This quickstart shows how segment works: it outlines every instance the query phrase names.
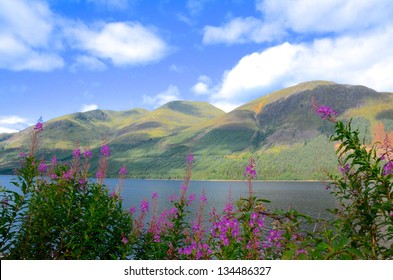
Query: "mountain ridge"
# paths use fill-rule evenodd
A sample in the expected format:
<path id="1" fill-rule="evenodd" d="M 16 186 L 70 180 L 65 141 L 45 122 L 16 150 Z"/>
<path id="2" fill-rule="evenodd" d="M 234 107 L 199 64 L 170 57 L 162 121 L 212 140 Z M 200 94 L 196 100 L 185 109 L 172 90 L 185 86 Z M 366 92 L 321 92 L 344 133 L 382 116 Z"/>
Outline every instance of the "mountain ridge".
<path id="1" fill-rule="evenodd" d="M 249 156 L 253 155 L 257 159 L 258 173 L 265 179 L 323 179 L 327 172 L 337 172 L 333 143 L 329 142 L 327 136 L 333 132 L 333 125 L 316 117 L 309 102 L 312 96 L 318 104 L 331 106 L 340 113 L 339 118 L 348 119 L 353 118 L 353 122 L 367 141 L 380 140 L 385 132 L 393 137 L 393 94 L 379 92 L 363 86 L 348 85 L 325 81 L 310 81 L 276 91 L 253 100 L 227 113 L 206 102 L 182 101 L 175 101 L 165 104 L 154 110 L 134 109 L 126 111 L 97 110 L 63 116 L 44 123 L 45 130 L 40 137 L 41 144 L 37 155 L 48 160 L 53 153 L 61 160 L 70 160 L 71 150 L 78 145 L 91 147 L 95 156 L 91 168 L 97 168 L 99 148 L 105 139 L 112 149 L 111 168 L 110 175 L 114 176 L 122 164 L 127 165 L 130 177 L 143 178 L 182 178 L 184 169 L 184 160 L 188 152 L 193 152 L 195 159 L 193 174 L 195 179 L 241 179 L 243 170 Z M 31 128 L 11 135 L 0 135 L 0 173 L 11 173 L 16 166 L 12 162 L 18 162 L 16 151 L 28 149 L 28 134 Z M 314 159 L 318 153 L 319 160 Z"/>

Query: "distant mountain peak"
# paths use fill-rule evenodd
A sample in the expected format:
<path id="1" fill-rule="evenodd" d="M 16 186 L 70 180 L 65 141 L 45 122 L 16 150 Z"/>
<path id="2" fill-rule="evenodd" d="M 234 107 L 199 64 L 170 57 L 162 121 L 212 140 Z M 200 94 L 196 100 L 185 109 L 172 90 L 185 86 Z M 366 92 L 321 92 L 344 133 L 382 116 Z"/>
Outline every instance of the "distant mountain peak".
<path id="1" fill-rule="evenodd" d="M 76 143 L 91 148 L 96 156 L 92 163 L 92 170 L 97 169 L 99 150 L 102 143 L 105 138 L 113 151 L 110 173 L 113 177 L 123 164 L 130 165 L 129 176 L 140 178 L 181 178 L 183 174 L 185 156 L 191 151 L 195 155 L 194 178 L 205 179 L 241 179 L 243 175 L 242 170 L 251 153 L 258 162 L 260 178 L 269 179 L 320 179 L 326 171 L 337 171 L 337 161 L 333 144 L 329 142 L 327 136 L 334 132 L 334 126 L 316 116 L 310 102 L 312 96 L 319 105 L 332 106 L 339 114 L 338 119 L 347 120 L 353 118 L 353 126 L 359 129 L 360 136 L 368 141 L 381 141 L 386 134 L 393 136 L 393 94 L 379 92 L 364 86 L 340 84 L 327 81 L 308 81 L 266 94 L 228 113 L 221 110 L 206 102 L 182 101 L 172 101 L 154 110 L 134 109 L 126 111 L 96 110 L 83 113 L 70 114 L 45 122 L 44 128 L 37 151 L 38 158 L 47 160 L 55 154 L 59 160 L 68 160 Z M 0 173 L 11 174 L 19 161 L 18 153 L 29 148 L 31 127 L 21 132 L 9 135 L 0 134 Z"/>
<path id="2" fill-rule="evenodd" d="M 207 102 L 187 101 L 183 100 L 180 100 L 176 101 L 172 101 L 163 105 L 156 110 L 158 110 L 167 109 L 189 115 L 200 116 L 202 116 L 207 112 L 213 113 L 217 115 L 224 114 L 224 111 L 214 106 Z"/>

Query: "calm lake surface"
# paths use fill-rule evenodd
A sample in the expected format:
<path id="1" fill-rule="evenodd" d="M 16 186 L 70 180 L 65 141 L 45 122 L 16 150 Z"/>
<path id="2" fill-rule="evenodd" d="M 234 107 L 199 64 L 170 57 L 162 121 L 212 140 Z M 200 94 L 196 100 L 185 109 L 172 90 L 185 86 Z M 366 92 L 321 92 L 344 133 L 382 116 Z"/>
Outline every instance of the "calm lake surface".
<path id="1" fill-rule="evenodd" d="M 286 210 L 290 208 L 294 208 L 300 212 L 316 218 L 321 217 L 327 218 L 332 216 L 325 209 L 336 207 L 336 199 L 325 188 L 326 183 L 316 182 L 269 182 L 257 181 L 253 183 L 253 191 L 258 197 L 265 198 L 273 202 L 265 205 L 270 209 L 279 208 Z M 138 210 L 141 200 L 148 199 L 151 203 L 151 196 L 154 191 L 159 195 L 158 203 L 158 210 L 172 207 L 168 200 L 168 196 L 175 194 L 179 195 L 180 191 L 181 181 L 173 180 L 148 180 L 126 179 L 123 186 L 122 195 L 124 208 L 127 209 L 135 205 Z M 248 192 L 246 182 L 236 181 L 191 181 L 187 194 L 195 193 L 197 197 L 196 203 L 204 190 L 208 200 L 205 210 L 206 214 L 211 211 L 215 206 L 218 211 L 223 209 L 230 193 L 233 201 L 235 201 L 241 197 L 246 197 Z M 10 180 L 15 176 L 0 175 L 0 185 L 13 189 Z M 116 187 L 118 179 L 106 179 L 104 183 L 113 191 Z M 190 210 L 193 212 L 197 209 L 197 202 Z"/>

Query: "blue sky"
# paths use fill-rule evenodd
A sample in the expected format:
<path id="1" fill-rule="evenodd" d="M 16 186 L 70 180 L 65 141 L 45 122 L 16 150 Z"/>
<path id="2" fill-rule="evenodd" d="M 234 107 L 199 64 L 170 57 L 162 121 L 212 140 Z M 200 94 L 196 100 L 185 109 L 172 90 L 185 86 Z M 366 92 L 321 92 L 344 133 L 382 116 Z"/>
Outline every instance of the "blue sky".
<path id="1" fill-rule="evenodd" d="M 197 0 L 0 0 L 0 132 L 16 132 L 34 123 L 41 116 L 47 120 L 66 114 L 95 109 L 127 110 L 133 108 L 145 108 L 151 110 L 171 100 L 185 100 L 206 101 L 226 111 L 275 90 L 310 80 L 328 80 L 341 83 L 364 85 L 380 91 L 393 91 L 393 1 L 385 0 Z"/>

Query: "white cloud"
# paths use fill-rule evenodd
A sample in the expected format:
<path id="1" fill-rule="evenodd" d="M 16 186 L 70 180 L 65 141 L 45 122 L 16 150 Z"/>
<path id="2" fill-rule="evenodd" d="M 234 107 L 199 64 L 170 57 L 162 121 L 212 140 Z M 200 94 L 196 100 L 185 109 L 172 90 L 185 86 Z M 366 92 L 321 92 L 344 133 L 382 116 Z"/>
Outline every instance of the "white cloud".
<path id="1" fill-rule="evenodd" d="M 80 111 L 83 112 L 91 111 L 94 110 L 98 109 L 98 105 L 94 104 L 86 104 L 84 105 L 83 105 Z"/>
<path id="2" fill-rule="evenodd" d="M 158 107 L 169 102 L 173 101 L 178 100 L 181 98 L 179 89 L 175 86 L 174 85 L 170 85 L 166 90 L 152 97 L 152 96 L 143 95 L 143 102 L 154 107 Z"/>
<path id="3" fill-rule="evenodd" d="M 81 55 L 81 56 L 76 57 L 75 61 L 76 61 L 70 68 L 72 72 L 76 72 L 79 70 L 99 71 L 104 71 L 108 68 L 107 67 L 102 61 L 94 57 L 85 55 Z"/>
<path id="4" fill-rule="evenodd" d="M 209 94 L 211 90 L 210 87 L 212 82 L 210 78 L 204 75 L 203 75 L 198 78 L 198 81 L 191 89 L 195 94 L 200 95 L 205 95 Z"/>
<path id="5" fill-rule="evenodd" d="M 103 60 L 109 60 L 116 66 L 145 64 L 159 60 L 168 53 L 169 48 L 154 28 L 144 26 L 137 22 L 128 22 L 94 23 L 89 27 L 82 23 L 61 16 L 52 12 L 46 0 L 0 0 L 0 68 L 15 71 L 50 71 L 63 68 L 65 64 L 64 53 L 73 50 L 80 51 L 77 55 L 76 62 L 68 67 L 72 71 L 82 70 L 97 71 L 104 71 L 106 67 Z M 126 9 L 134 0 L 87 0 L 101 6 L 112 9 Z"/>
<path id="6" fill-rule="evenodd" d="M 253 17 L 247 17 L 245 18 L 236 18 L 232 20 L 224 25 L 220 27 L 210 26 L 205 26 L 204 29 L 203 44 L 215 44 L 219 43 L 232 44 L 238 44 L 252 42 L 260 43 L 262 42 L 271 41 L 280 37 L 286 33 L 279 27 L 274 24 L 270 23 L 265 23 L 262 21 Z"/>
<path id="7" fill-rule="evenodd" d="M 366 0 L 357 0 L 359 1 L 347 0 L 313 1 L 305 0 L 259 0 L 256 5 L 258 10 L 262 12 L 267 22 L 274 21 L 286 28 L 296 32 L 332 32 L 361 31 L 364 29 L 372 28 L 388 22 L 392 22 L 393 2 L 389 0 L 378 0 L 374 1 Z"/>
<path id="8" fill-rule="evenodd" d="M 2 34 L 12 33 L 17 38 L 29 45 L 33 47 L 38 47 L 47 46 L 53 27 L 53 16 L 49 8 L 45 2 L 33 0 L 29 1 L 15 0 L 11 1 L 7 0 L 0 0 L 0 23 L 1 21 L 0 30 Z"/>
<path id="9" fill-rule="evenodd" d="M 335 38 L 318 39 L 310 43 L 297 44 L 285 43 L 272 47 L 261 52 L 256 52 L 244 57 L 231 69 L 224 74 L 220 85 L 216 86 L 217 89 L 210 99 L 211 103 L 228 103 L 233 104 L 245 102 L 269 92 L 274 89 L 285 87 L 309 80 L 328 80 L 341 83 L 356 84 L 364 85 L 380 91 L 393 91 L 393 80 L 389 77 L 393 71 L 393 53 L 390 47 L 393 43 L 393 25 L 378 32 L 369 32 L 361 36 L 346 36 Z"/>
<path id="10" fill-rule="evenodd" d="M 90 56 L 94 56 L 103 59 L 109 59 L 114 65 L 119 66 L 141 64 L 157 61 L 167 54 L 168 48 L 166 44 L 156 33 L 153 29 L 143 26 L 139 23 L 135 22 L 113 22 L 111 23 L 102 24 L 93 28 L 89 28 L 83 24 L 78 24 L 66 30 L 67 34 L 73 42 L 75 48 L 88 52 Z"/>
<path id="11" fill-rule="evenodd" d="M 0 133 L 14 133 L 26 128 L 31 124 L 27 123 L 27 119 L 17 116 L 0 116 Z"/>
<path id="12" fill-rule="evenodd" d="M 299 0 L 258 0 L 256 7 L 261 13 L 261 18 L 250 17 L 240 18 L 235 18 L 220 26 L 205 26 L 203 40 L 203 44 L 217 44 L 221 43 L 228 44 L 256 43 L 269 42 L 279 39 L 287 38 L 287 35 L 291 32 L 302 34 L 322 35 L 326 34 L 355 33 L 373 29 L 393 22 L 393 1 L 389 0 L 378 0 L 374 1 L 364 0 L 355 1 L 351 0 L 337 0 L 321 1 Z"/>
<path id="13" fill-rule="evenodd" d="M 63 67 L 64 63 L 63 59 L 52 50 L 57 43 L 52 36 L 52 32 L 54 28 L 54 18 L 52 13 L 45 2 L 34 0 L 29 2 L 18 0 L 10 1 L 4 0 L 0 0 L 0 68 L 18 71 L 26 70 L 41 71 L 49 71 Z"/>

